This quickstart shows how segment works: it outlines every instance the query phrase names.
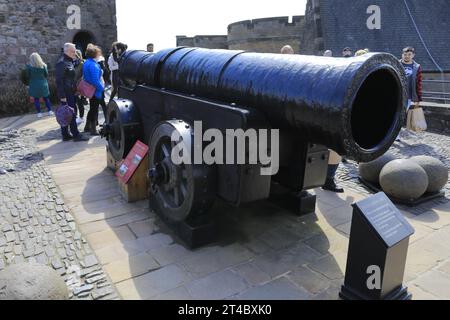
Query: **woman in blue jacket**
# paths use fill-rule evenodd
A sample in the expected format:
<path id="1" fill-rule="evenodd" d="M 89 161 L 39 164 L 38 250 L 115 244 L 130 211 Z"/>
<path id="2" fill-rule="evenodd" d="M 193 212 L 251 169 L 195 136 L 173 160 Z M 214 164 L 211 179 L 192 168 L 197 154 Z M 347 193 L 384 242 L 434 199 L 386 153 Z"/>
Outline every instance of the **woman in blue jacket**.
<path id="1" fill-rule="evenodd" d="M 102 81 L 102 70 L 99 64 L 95 60 L 101 53 L 100 49 L 96 46 L 89 44 L 86 50 L 86 56 L 87 60 L 83 63 L 83 79 L 90 84 L 96 88 L 94 96 L 90 100 L 90 109 L 87 115 L 86 124 L 84 131 L 88 132 L 92 135 L 98 135 L 96 128 L 98 116 L 98 110 L 99 106 L 104 99 L 104 84 Z"/>

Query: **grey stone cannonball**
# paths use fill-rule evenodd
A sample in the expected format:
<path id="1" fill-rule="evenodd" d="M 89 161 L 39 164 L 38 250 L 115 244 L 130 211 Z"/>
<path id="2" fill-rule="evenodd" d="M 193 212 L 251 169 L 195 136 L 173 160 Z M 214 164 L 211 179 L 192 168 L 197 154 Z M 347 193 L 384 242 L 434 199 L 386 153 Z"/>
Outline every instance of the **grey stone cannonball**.
<path id="1" fill-rule="evenodd" d="M 69 295 L 67 287 L 65 283 L 58 273 L 50 267 L 41 264 L 33 263 L 21 263 L 19 264 L 11 265 L 0 272 L 0 300 L 67 300 Z"/>
<path id="2" fill-rule="evenodd" d="M 379 176 L 382 169 L 387 163 L 396 159 L 394 155 L 388 152 L 382 156 L 373 161 L 366 163 L 359 163 L 359 175 L 365 180 L 369 182 L 379 184 Z"/>
<path id="3" fill-rule="evenodd" d="M 428 185 L 427 192 L 432 192 L 430 193 L 438 192 L 445 186 L 448 180 L 449 175 L 447 167 L 439 160 L 435 158 L 427 156 L 417 156 L 410 159 L 419 165 L 424 169 L 428 176 L 429 183 Z"/>
<path id="4" fill-rule="evenodd" d="M 428 186 L 428 177 L 424 169 L 422 169 L 416 162 L 409 160 L 402 159 L 398 160 L 394 160 L 385 165 L 381 171 L 380 176 L 380 184 L 384 192 L 389 195 L 402 200 L 411 200 L 420 198 L 426 191 Z"/>

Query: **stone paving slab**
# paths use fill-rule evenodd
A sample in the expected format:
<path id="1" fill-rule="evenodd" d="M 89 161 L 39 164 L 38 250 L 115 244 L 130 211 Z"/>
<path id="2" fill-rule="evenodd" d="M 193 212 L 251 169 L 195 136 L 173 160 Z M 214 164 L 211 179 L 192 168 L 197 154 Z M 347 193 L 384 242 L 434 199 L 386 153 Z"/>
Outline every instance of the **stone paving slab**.
<path id="1" fill-rule="evenodd" d="M 225 270 L 210 274 L 200 279 L 193 281 L 186 285 L 186 287 L 189 293 L 194 299 L 209 300 L 221 300 L 239 293 L 247 289 L 248 285 L 244 278 L 237 274 L 229 270 Z"/>
<path id="2" fill-rule="evenodd" d="M 310 299 L 311 295 L 307 291 L 301 287 L 298 287 L 293 283 L 286 278 L 282 277 L 262 285 L 253 287 L 234 297 L 231 298 L 242 300 L 303 300 Z"/>
<path id="3" fill-rule="evenodd" d="M 106 169 L 105 142 L 96 137 L 86 144 L 62 143 L 58 140 L 57 126 L 50 120 L 16 119 L 7 121 L 9 126 L 19 124 L 25 129 L 35 129 L 38 136 L 37 145 L 44 159 L 49 184 L 59 188 L 66 212 L 72 216 L 77 232 L 76 236 L 86 240 L 82 247 L 94 255 L 99 264 L 89 267 L 96 261 L 91 257 L 80 260 L 91 273 L 92 279 L 97 280 L 95 273 L 103 268 L 113 282 L 120 296 L 125 299 L 336 299 L 344 276 L 351 219 L 351 204 L 370 195 L 370 191 L 357 183 L 357 165 L 351 161 L 339 167 L 338 176 L 347 191 L 342 195 L 315 189 L 318 200 L 315 214 L 298 217 L 268 202 L 260 202 L 237 209 L 218 202 L 212 212 L 220 218 L 219 242 L 194 250 L 186 249 L 148 207 L 147 200 L 128 205 L 118 194 L 112 172 Z M 450 266 L 450 202 L 446 198 L 413 208 L 398 206 L 417 231 L 411 239 L 404 281 L 416 299 L 449 299 L 446 287 Z M 450 137 L 431 133 L 421 135 L 402 133 L 403 144 L 394 144 L 393 151 L 406 156 L 422 153 L 437 156 L 449 166 Z M 20 246 L 10 245 L 5 236 L 0 238 L 0 248 L 6 248 L 7 253 L 18 252 L 24 255 L 36 254 L 24 244 Z M 6 226 L 8 238 L 13 244 L 20 235 Z M 108 282 L 99 279 L 100 286 L 112 288 Z M 106 289 L 90 297 L 103 296 L 110 289 Z M 55 249 L 55 253 L 64 255 L 63 250 Z M 57 204 L 48 207 L 60 210 Z M 38 247 L 38 255 L 43 254 Z M 25 237 L 26 228 L 22 232 Z"/>
<path id="4" fill-rule="evenodd" d="M 175 265 L 170 265 L 141 276 L 118 283 L 116 286 L 124 299 L 149 299 L 159 294 L 162 294 L 172 289 L 174 289 L 192 280 L 186 272 L 185 272 L 179 267 Z"/>

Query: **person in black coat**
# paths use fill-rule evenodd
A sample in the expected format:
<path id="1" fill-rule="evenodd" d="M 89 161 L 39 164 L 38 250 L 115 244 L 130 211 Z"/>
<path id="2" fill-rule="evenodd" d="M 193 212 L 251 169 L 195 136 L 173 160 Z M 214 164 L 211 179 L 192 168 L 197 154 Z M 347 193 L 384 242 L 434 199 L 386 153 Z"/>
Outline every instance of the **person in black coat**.
<path id="1" fill-rule="evenodd" d="M 76 90 L 75 72 L 76 46 L 71 43 L 66 43 L 63 49 L 63 53 L 56 63 L 55 70 L 56 74 L 55 74 L 57 89 L 57 94 L 60 101 L 61 105 L 67 104 L 75 110 L 76 106 L 76 98 L 75 94 Z M 78 132 L 75 112 L 70 125 L 65 127 L 61 127 L 61 130 L 63 141 L 67 141 L 72 139 L 75 141 L 87 141 L 88 139 Z M 70 134 L 69 131 L 69 126 L 70 128 Z"/>
<path id="2" fill-rule="evenodd" d="M 114 99 L 118 92 L 118 88 L 120 85 L 119 67 L 119 63 L 121 56 L 125 53 L 127 49 L 127 45 L 120 42 L 114 42 L 112 45 L 111 53 L 108 59 L 108 65 L 111 72 L 111 79 L 112 88 L 111 92 L 110 99 Z"/>

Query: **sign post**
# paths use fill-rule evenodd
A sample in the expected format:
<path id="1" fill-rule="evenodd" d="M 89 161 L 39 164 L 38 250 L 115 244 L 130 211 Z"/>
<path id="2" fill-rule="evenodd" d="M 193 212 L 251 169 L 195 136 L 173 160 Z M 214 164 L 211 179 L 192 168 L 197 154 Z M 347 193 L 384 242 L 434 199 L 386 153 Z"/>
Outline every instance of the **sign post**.
<path id="1" fill-rule="evenodd" d="M 412 298 L 403 285 L 403 279 L 408 247 L 410 237 L 415 231 L 385 194 L 381 192 L 352 205 L 353 213 L 344 284 L 339 295 L 342 299 L 349 300 L 407 300 Z"/>
<path id="2" fill-rule="evenodd" d="M 122 195 L 128 202 L 133 202 L 146 199 L 148 198 L 148 182 L 147 178 L 148 166 L 148 146 L 138 140 L 125 159 L 120 165 L 116 173 L 119 183 L 119 188 Z"/>

